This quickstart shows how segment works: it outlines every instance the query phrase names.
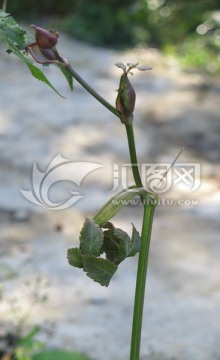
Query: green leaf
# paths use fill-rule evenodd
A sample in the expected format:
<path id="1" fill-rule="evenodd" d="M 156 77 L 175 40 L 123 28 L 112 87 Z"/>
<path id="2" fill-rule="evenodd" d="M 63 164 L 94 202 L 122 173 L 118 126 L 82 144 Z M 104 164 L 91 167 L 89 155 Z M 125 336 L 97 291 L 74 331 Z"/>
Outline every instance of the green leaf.
<path id="1" fill-rule="evenodd" d="M 117 231 L 118 232 L 114 235 L 120 239 L 119 250 L 119 256 L 121 261 L 123 261 L 125 258 L 133 256 L 138 252 L 140 251 L 141 239 L 137 230 L 136 230 L 133 225 L 132 239 L 126 234 L 128 236 L 122 235 L 124 236 L 120 237 L 122 233 Z"/>
<path id="2" fill-rule="evenodd" d="M 108 286 L 111 279 L 117 269 L 117 265 L 113 264 L 113 263 L 106 259 L 101 258 L 97 258 L 94 256 L 83 256 L 84 266 L 84 268 L 87 274 L 87 276 L 94 280 L 96 282 L 103 286 Z"/>
<path id="3" fill-rule="evenodd" d="M 96 224 L 94 220 L 86 218 L 86 219 L 80 234 L 80 248 L 83 256 L 84 255 L 91 255 L 98 256 L 101 254 L 101 250 L 103 242 L 103 232 L 101 228 Z"/>
<path id="4" fill-rule="evenodd" d="M 61 71 L 65 77 L 69 86 L 72 92 L 73 90 L 73 76 L 63 67 L 58 65 L 58 67 Z"/>
<path id="5" fill-rule="evenodd" d="M 90 359 L 86 356 L 76 352 L 72 352 L 64 350 L 46 350 L 48 351 L 44 351 L 34 354 L 33 353 L 32 360 L 88 360 Z"/>
<path id="6" fill-rule="evenodd" d="M 26 31 L 19 25 L 17 23 L 12 16 L 0 10 L 0 38 L 12 41 L 12 43 L 17 45 L 19 49 L 24 49 L 26 45 Z"/>
<path id="7" fill-rule="evenodd" d="M 82 268 L 84 267 L 83 262 L 82 255 L 80 249 L 76 248 L 70 248 L 72 249 L 68 249 L 67 256 L 68 261 L 70 265 L 75 267 Z"/>
<path id="8" fill-rule="evenodd" d="M 119 245 L 115 240 L 112 231 L 105 231 L 104 234 L 103 251 L 106 255 L 106 258 L 110 261 L 117 265 L 118 264 L 120 263 L 119 252 Z"/>
<path id="9" fill-rule="evenodd" d="M 45 83 L 46 84 L 57 93 L 60 97 L 65 98 L 57 91 L 44 74 L 39 68 L 32 64 L 28 62 L 26 62 L 27 65 L 31 73 L 36 79 Z"/>
<path id="10" fill-rule="evenodd" d="M 108 225 L 108 230 L 104 231 L 104 236 L 103 251 L 105 252 L 107 259 L 108 259 L 116 264 L 118 264 L 128 257 L 134 256 L 138 252 L 140 251 L 141 241 L 140 235 L 133 225 L 132 235 L 131 239 L 126 232 L 119 228 L 115 228 L 111 223 L 107 223 Z"/>
<path id="11" fill-rule="evenodd" d="M 127 233 L 120 229 L 116 228 L 114 232 L 114 235 L 117 239 L 119 243 L 119 256 L 120 262 L 121 262 L 130 255 L 127 254 L 129 254 L 130 238 Z"/>

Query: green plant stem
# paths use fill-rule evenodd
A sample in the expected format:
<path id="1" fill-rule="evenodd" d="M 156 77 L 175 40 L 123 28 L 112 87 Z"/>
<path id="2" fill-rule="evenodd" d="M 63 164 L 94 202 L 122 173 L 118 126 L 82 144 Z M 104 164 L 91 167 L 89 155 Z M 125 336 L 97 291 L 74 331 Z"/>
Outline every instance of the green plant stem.
<path id="1" fill-rule="evenodd" d="M 127 123 L 129 124 L 125 124 L 128 142 L 129 148 L 130 158 L 132 169 L 134 180 L 137 187 L 139 188 L 143 187 L 139 171 L 137 158 L 135 144 L 134 134 L 133 129 L 133 124 L 131 123 Z"/>
<path id="2" fill-rule="evenodd" d="M 136 286 L 134 306 L 133 317 L 132 333 L 130 353 L 130 360 L 139 360 L 141 338 L 142 324 L 144 301 L 146 279 L 150 244 L 150 240 L 155 206 L 155 202 L 148 204 L 144 204 L 144 210 L 142 230 L 142 243 L 138 263 Z M 143 186 L 139 172 L 133 128 L 132 122 L 127 124 L 125 124 L 129 148 L 130 158 L 134 180 L 137 187 L 142 188 Z M 101 96 L 88 84 L 81 77 L 71 66 L 69 63 L 65 67 L 68 72 L 94 97 L 109 110 L 115 115 L 120 118 L 120 112 L 109 103 Z M 144 201 L 143 197 L 140 198 Z"/>
<path id="3" fill-rule="evenodd" d="M 139 255 L 137 274 L 136 283 L 135 297 L 133 315 L 132 335 L 131 340 L 130 356 L 130 360 L 139 360 L 141 339 L 142 323 L 144 303 L 145 290 L 148 262 L 150 244 L 150 240 L 155 206 L 155 200 L 152 204 L 144 205 L 144 213 L 143 218 L 142 233 L 141 237 L 142 241 L 141 247 Z"/>
<path id="4" fill-rule="evenodd" d="M 115 115 L 120 118 L 120 112 L 113 106 L 108 102 L 91 87 L 76 71 L 72 68 L 70 64 L 67 64 L 65 67 L 68 72 L 87 90 L 90 94 L 110 111 Z"/>

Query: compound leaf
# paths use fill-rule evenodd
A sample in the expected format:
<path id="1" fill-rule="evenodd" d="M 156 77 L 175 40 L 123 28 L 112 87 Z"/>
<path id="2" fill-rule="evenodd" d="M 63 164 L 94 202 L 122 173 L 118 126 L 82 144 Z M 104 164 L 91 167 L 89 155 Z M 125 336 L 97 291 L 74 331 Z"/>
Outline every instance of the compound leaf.
<path id="1" fill-rule="evenodd" d="M 20 49 L 24 49 L 26 45 L 26 31 L 21 27 L 17 23 L 12 16 L 0 10 L 0 37 L 3 39 L 9 39 Z"/>
<path id="2" fill-rule="evenodd" d="M 68 261 L 70 265 L 75 267 L 82 268 L 84 267 L 83 262 L 82 256 L 81 252 L 79 248 L 70 248 L 72 249 L 68 249 L 67 256 Z"/>
<path id="3" fill-rule="evenodd" d="M 102 250 L 101 250 L 103 242 L 103 232 L 101 228 L 97 225 L 93 219 L 86 218 L 86 219 L 80 234 L 80 248 L 83 255 L 91 255 L 98 256 L 100 255 Z"/>
<path id="4" fill-rule="evenodd" d="M 101 258 L 97 258 L 94 256 L 83 256 L 84 265 L 84 269 L 86 272 L 88 277 L 89 277 L 103 286 L 108 286 L 111 279 L 118 267 L 113 263 L 106 259 Z"/>

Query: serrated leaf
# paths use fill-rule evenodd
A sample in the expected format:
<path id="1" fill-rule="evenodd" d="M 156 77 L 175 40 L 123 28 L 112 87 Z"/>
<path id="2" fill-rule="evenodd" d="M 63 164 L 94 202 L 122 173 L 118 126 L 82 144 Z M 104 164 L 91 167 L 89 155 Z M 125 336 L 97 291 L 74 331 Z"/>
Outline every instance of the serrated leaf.
<path id="1" fill-rule="evenodd" d="M 125 258 L 129 256 L 128 253 L 129 253 L 130 239 L 129 235 L 124 231 L 122 229 L 116 228 L 115 227 L 114 234 L 114 238 L 117 239 L 118 244 L 118 253 L 119 261 L 122 262 Z"/>
<path id="2" fill-rule="evenodd" d="M 132 236 L 131 240 L 130 238 L 125 232 L 120 229 L 116 229 L 115 234 L 116 238 L 117 236 L 119 240 L 120 239 L 119 249 L 119 253 L 120 261 L 123 261 L 125 258 L 133 256 L 138 252 L 140 251 L 141 239 L 138 232 L 133 225 Z"/>
<path id="3" fill-rule="evenodd" d="M 107 259 L 99 258 L 94 257 L 96 256 L 83 256 L 84 265 L 84 269 L 86 272 L 88 277 L 89 277 L 103 286 L 108 286 L 111 279 L 118 267 Z"/>
<path id="4" fill-rule="evenodd" d="M 26 63 L 31 73 L 36 79 L 45 83 L 46 84 L 57 93 L 60 97 L 64 98 L 58 91 L 50 82 L 41 70 L 37 67 L 31 63 L 27 62 Z"/>
<path id="5" fill-rule="evenodd" d="M 101 250 L 103 242 L 103 232 L 101 228 L 97 225 L 93 219 L 86 218 L 86 219 L 80 234 L 80 248 L 83 256 L 84 255 L 91 255 L 98 256 L 101 254 Z"/>
<path id="6" fill-rule="evenodd" d="M 118 264 L 128 257 L 134 256 L 138 252 L 140 251 L 141 241 L 140 235 L 133 225 L 132 235 L 131 239 L 126 232 L 119 228 L 115 228 L 111 223 L 107 223 L 105 226 L 107 225 L 108 230 L 104 231 L 104 235 L 103 250 L 105 252 L 107 259 L 108 259 L 116 264 Z"/>
<path id="7" fill-rule="evenodd" d="M 18 46 L 19 49 L 24 49 L 26 44 L 26 31 L 19 25 L 17 23 L 12 16 L 2 11 L 0 11 L 0 22 L 1 38 L 8 39 Z"/>
<path id="8" fill-rule="evenodd" d="M 70 248 L 72 249 L 68 249 L 67 254 L 67 258 L 70 265 L 75 267 L 82 268 L 84 267 L 83 262 L 82 256 L 81 252 L 79 248 Z"/>
<path id="9" fill-rule="evenodd" d="M 58 65 L 59 68 L 65 77 L 69 86 L 72 92 L 73 90 L 73 76 L 63 67 Z"/>
<path id="10" fill-rule="evenodd" d="M 119 254 L 119 245 L 114 239 L 113 232 L 111 231 L 105 231 L 104 234 L 103 248 L 103 252 L 106 254 L 106 258 L 110 261 L 117 265 L 120 263 Z"/>

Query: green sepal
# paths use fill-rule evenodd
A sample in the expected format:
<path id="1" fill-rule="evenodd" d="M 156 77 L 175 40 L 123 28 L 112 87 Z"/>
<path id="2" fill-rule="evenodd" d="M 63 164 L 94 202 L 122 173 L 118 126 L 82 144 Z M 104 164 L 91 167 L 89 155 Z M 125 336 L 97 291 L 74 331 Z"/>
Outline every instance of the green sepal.
<path id="1" fill-rule="evenodd" d="M 86 272 L 87 276 L 94 280 L 96 282 L 103 286 L 108 286 L 112 277 L 116 271 L 118 267 L 107 259 L 101 258 L 97 258 L 94 256 L 83 256 L 84 268 L 85 273 Z"/>

